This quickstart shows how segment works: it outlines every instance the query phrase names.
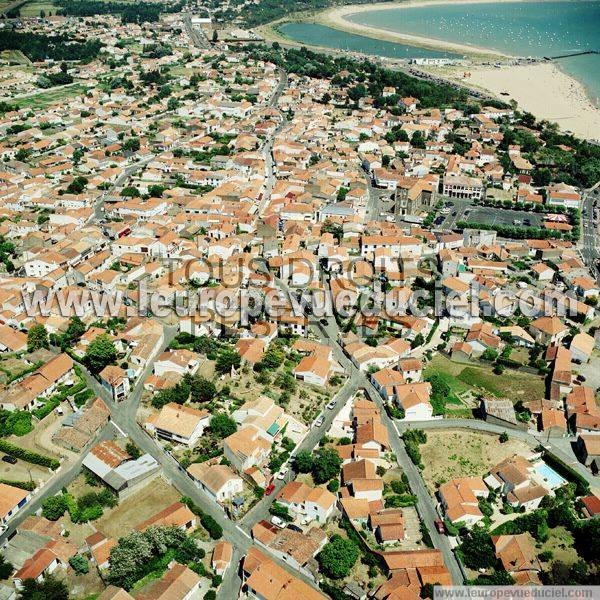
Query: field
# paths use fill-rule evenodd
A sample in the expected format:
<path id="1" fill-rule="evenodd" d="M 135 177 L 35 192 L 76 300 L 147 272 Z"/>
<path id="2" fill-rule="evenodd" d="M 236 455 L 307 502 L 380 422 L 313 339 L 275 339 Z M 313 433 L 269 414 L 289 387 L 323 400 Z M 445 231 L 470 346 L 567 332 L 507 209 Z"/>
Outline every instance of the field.
<path id="1" fill-rule="evenodd" d="M 446 381 L 450 387 L 453 394 L 459 396 L 469 391 L 482 392 L 493 396 L 510 398 L 515 401 L 519 399 L 529 400 L 542 399 L 545 395 L 545 383 L 543 377 L 534 374 L 508 369 L 501 375 L 494 374 L 491 366 L 466 365 L 462 363 L 454 362 L 442 355 L 436 354 L 426 368 L 424 376 L 433 373 L 439 373 Z"/>
<path id="2" fill-rule="evenodd" d="M 492 466 L 517 453 L 529 453 L 530 449 L 525 443 L 512 439 L 503 444 L 499 442 L 498 436 L 464 430 L 453 429 L 441 431 L 427 430 L 427 443 L 420 446 L 422 461 L 424 465 L 423 476 L 428 487 L 432 493 L 442 484 L 456 477 L 467 476 L 484 476 Z"/>
<path id="3" fill-rule="evenodd" d="M 5 50 L 0 53 L 0 60 L 6 61 L 10 63 L 17 64 L 23 64 L 27 65 L 31 64 L 28 58 L 19 50 Z"/>
<path id="4" fill-rule="evenodd" d="M 44 11 L 45 15 L 48 16 L 56 14 L 58 7 L 54 5 L 51 1 L 46 1 L 42 0 L 38 1 L 35 0 L 27 3 L 19 8 L 21 17 L 39 17 L 41 12 Z"/>
<path id="5" fill-rule="evenodd" d="M 78 95 L 84 92 L 85 88 L 80 84 L 75 83 L 69 85 L 47 90 L 34 94 L 23 97 L 10 100 L 10 104 L 19 108 L 43 108 L 62 101 L 69 97 Z"/>

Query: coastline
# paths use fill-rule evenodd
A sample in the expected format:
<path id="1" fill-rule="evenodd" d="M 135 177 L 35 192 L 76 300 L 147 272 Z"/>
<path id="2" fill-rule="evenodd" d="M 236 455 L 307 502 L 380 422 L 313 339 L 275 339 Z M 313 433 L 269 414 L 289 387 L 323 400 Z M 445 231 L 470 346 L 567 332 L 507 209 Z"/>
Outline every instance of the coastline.
<path id="1" fill-rule="evenodd" d="M 543 62 L 519 65 L 511 64 L 515 57 L 487 48 L 443 41 L 432 38 L 400 33 L 375 27 L 365 26 L 349 21 L 344 17 L 364 12 L 441 5 L 450 2 L 454 4 L 482 4 L 491 0 L 409 0 L 405 2 L 382 2 L 366 5 L 352 5 L 332 7 L 320 12 L 305 13 L 292 18 L 285 18 L 258 28 L 265 38 L 292 46 L 308 46 L 287 37 L 277 30 L 277 25 L 287 22 L 315 23 L 355 35 L 435 50 L 440 50 L 464 55 L 467 63 L 455 69 L 422 69 L 446 79 L 487 92 L 503 101 L 515 100 L 521 109 L 530 112 L 540 119 L 544 119 L 558 123 L 561 129 L 587 139 L 600 139 L 600 108 L 595 105 L 584 84 L 566 72 L 556 62 Z M 520 3 L 528 0 L 495 0 L 504 3 Z M 489 64 L 491 59 L 500 64 L 495 67 Z M 471 77 L 463 77 L 464 72 L 471 72 Z M 310 46 L 317 50 L 324 50 L 319 46 Z"/>
<path id="2" fill-rule="evenodd" d="M 449 52 L 473 58 L 506 60 L 514 57 L 505 53 L 485 47 L 462 43 L 452 42 L 424 36 L 399 32 L 388 29 L 359 24 L 345 19 L 350 15 L 385 10 L 392 10 L 449 4 L 480 4 L 489 2 L 490 0 L 409 0 L 405 2 L 379 2 L 367 5 L 360 4 L 356 5 L 336 6 L 298 20 L 320 24 L 345 32 L 372 38 L 424 48 Z M 528 0 L 495 0 L 502 3 L 520 3 Z"/>

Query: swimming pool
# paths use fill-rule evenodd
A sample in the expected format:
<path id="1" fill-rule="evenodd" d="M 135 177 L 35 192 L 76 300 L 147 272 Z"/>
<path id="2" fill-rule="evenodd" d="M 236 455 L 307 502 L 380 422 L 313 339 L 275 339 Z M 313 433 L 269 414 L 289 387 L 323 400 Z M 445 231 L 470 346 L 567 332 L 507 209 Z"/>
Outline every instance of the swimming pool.
<path id="1" fill-rule="evenodd" d="M 553 490 L 561 486 L 566 483 L 566 480 L 544 462 L 534 465 L 534 471 L 541 484 Z"/>

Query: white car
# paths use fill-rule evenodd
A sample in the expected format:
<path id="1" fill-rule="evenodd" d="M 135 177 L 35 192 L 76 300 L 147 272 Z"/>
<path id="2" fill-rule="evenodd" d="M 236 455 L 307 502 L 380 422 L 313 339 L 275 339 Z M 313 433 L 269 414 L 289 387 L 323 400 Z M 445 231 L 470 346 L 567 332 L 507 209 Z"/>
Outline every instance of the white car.
<path id="1" fill-rule="evenodd" d="M 283 469 L 277 474 L 276 478 L 279 480 L 284 480 L 289 470 L 287 469 Z"/>
<path id="2" fill-rule="evenodd" d="M 323 424 L 325 419 L 323 415 L 322 415 L 318 417 L 314 423 L 314 426 L 317 427 L 321 427 Z"/>
<path id="3" fill-rule="evenodd" d="M 327 409 L 332 410 L 336 405 L 336 400 L 331 400 L 326 406 Z"/>
<path id="4" fill-rule="evenodd" d="M 271 519 L 271 523 L 280 528 L 285 528 L 286 524 L 282 519 L 276 516 L 272 516 Z"/>

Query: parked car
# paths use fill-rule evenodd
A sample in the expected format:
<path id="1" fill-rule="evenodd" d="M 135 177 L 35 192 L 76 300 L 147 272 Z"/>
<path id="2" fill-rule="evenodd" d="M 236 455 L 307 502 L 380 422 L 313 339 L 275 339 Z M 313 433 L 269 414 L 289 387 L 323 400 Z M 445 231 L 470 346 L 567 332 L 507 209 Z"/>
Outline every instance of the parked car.
<path id="1" fill-rule="evenodd" d="M 438 532 L 438 533 L 442 534 L 442 535 L 446 533 L 446 529 L 443 521 L 439 519 L 435 521 L 435 525 Z"/>
<path id="2" fill-rule="evenodd" d="M 336 400 L 331 400 L 326 406 L 327 409 L 332 410 L 336 405 Z"/>
<path id="3" fill-rule="evenodd" d="M 282 469 L 277 475 L 277 479 L 280 480 L 284 480 L 286 476 L 289 471 L 289 469 L 285 468 L 287 469 Z"/>
<path id="4" fill-rule="evenodd" d="M 14 457 L 10 455 L 4 455 L 2 458 L 3 461 L 10 464 L 14 464 L 13 465 L 17 463 L 17 459 Z"/>
<path id="5" fill-rule="evenodd" d="M 303 532 L 302 528 L 292 523 L 287 525 L 287 528 L 291 530 L 295 531 L 299 533 L 303 533 Z"/>
<path id="6" fill-rule="evenodd" d="M 265 489 L 265 495 L 268 496 L 274 492 L 275 486 L 271 481 Z"/>
<path id="7" fill-rule="evenodd" d="M 271 519 L 271 523 L 278 527 L 282 529 L 286 527 L 286 523 L 280 518 L 276 516 L 272 516 Z"/>
<path id="8" fill-rule="evenodd" d="M 323 415 L 321 415 L 315 420 L 314 425 L 316 427 L 320 427 L 323 425 L 324 421 L 325 420 Z"/>

